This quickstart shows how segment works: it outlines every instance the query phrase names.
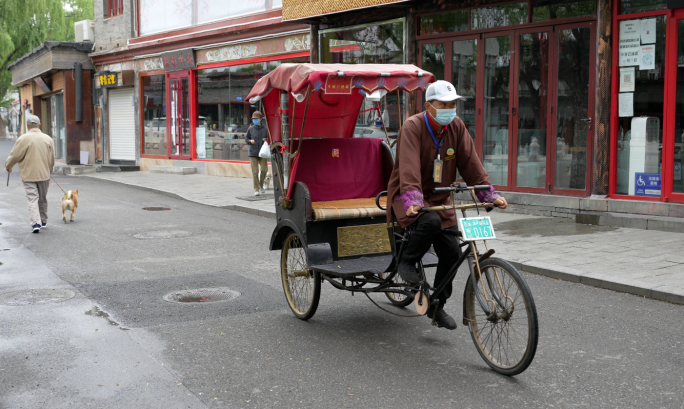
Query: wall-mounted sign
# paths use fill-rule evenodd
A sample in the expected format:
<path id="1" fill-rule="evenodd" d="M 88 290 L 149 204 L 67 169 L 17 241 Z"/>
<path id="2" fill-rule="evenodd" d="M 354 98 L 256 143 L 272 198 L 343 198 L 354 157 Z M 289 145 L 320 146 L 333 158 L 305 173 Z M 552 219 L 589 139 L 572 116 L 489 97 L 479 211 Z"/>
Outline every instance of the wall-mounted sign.
<path id="1" fill-rule="evenodd" d="M 639 196 L 654 197 L 661 197 L 661 173 L 643 173 L 637 172 L 635 175 L 635 195 Z"/>
<path id="2" fill-rule="evenodd" d="M 165 71 L 173 71 L 196 68 L 196 63 L 193 50 L 190 48 L 178 50 L 172 52 L 162 53 L 161 56 L 163 62 L 163 66 Z"/>
<path id="3" fill-rule="evenodd" d="M 619 41 L 619 48 L 618 52 L 619 60 L 619 66 L 634 66 L 638 65 L 639 48 L 641 44 L 640 36 L 641 30 L 641 20 L 624 20 L 620 22 Z"/>
<path id="4" fill-rule="evenodd" d="M 101 72 L 97 73 L 98 77 L 97 84 L 101 87 L 113 87 L 118 86 L 118 74 L 114 72 L 115 73 L 109 72 Z"/>

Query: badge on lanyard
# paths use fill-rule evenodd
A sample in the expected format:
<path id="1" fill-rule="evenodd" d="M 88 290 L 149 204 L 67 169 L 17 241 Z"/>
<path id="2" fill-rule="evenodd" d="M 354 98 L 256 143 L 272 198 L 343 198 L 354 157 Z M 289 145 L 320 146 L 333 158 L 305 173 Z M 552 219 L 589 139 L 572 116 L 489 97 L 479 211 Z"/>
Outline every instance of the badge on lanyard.
<path id="1" fill-rule="evenodd" d="M 441 183 L 442 181 L 442 174 L 443 162 L 440 158 L 439 153 L 437 159 L 435 159 L 434 164 L 433 179 L 435 183 Z"/>
<path id="2" fill-rule="evenodd" d="M 434 162 L 433 171 L 433 181 L 436 183 L 442 183 L 442 178 L 443 162 L 440 158 L 440 154 L 441 148 L 444 142 L 444 138 L 438 143 L 435 137 L 431 128 L 430 124 L 428 123 L 427 112 L 424 115 L 425 123 L 436 146 L 438 151 L 437 158 Z"/>

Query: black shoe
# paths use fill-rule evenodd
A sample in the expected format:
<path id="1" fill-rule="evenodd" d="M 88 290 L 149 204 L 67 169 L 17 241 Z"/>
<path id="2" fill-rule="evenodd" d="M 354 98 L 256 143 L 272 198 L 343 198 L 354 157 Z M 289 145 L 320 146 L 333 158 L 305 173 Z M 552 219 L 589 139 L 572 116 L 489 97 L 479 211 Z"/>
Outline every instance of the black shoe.
<path id="1" fill-rule="evenodd" d="M 436 309 L 434 320 L 437 326 L 438 327 L 442 328 L 442 327 L 447 329 L 452 330 L 456 329 L 457 327 L 456 321 L 443 310 L 444 309 L 440 307 Z M 429 318 L 433 319 L 433 311 L 434 310 L 430 309 L 427 314 Z"/>
<path id="2" fill-rule="evenodd" d="M 399 263 L 398 272 L 401 278 L 408 283 L 412 284 L 416 284 L 420 282 L 420 276 L 416 268 L 415 263 L 411 263 L 403 260 Z"/>

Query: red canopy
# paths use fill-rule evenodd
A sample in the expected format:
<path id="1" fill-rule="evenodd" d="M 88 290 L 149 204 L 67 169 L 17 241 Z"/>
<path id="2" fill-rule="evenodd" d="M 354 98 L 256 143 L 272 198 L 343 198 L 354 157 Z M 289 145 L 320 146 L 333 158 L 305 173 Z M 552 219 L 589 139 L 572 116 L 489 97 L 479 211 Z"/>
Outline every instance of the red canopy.
<path id="1" fill-rule="evenodd" d="M 347 138 L 352 137 L 361 105 L 365 97 L 374 92 L 380 93 L 400 90 L 407 91 L 424 90 L 428 84 L 436 80 L 432 74 L 413 65 L 373 64 L 284 64 L 260 79 L 253 88 L 247 98 L 251 104 L 263 100 L 264 108 L 273 141 L 278 142 L 282 140 L 281 136 L 280 95 L 287 92 L 289 100 L 289 122 L 292 126 L 292 116 L 294 111 L 295 120 L 289 136 L 293 139 L 298 139 L 301 133 L 308 88 L 311 92 L 304 132 L 304 138 Z"/>

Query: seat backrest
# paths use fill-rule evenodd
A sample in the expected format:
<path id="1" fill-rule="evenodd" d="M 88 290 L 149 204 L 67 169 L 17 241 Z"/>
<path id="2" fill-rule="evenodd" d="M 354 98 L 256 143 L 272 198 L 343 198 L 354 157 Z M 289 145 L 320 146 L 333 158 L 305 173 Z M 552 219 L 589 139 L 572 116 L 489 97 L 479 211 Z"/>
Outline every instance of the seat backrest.
<path id="1" fill-rule="evenodd" d="M 382 140 L 377 138 L 341 138 L 337 139 L 304 139 L 298 162 L 295 180 L 306 184 L 310 192 L 312 202 L 374 197 L 380 192 L 386 189 L 387 178 L 383 171 Z"/>

